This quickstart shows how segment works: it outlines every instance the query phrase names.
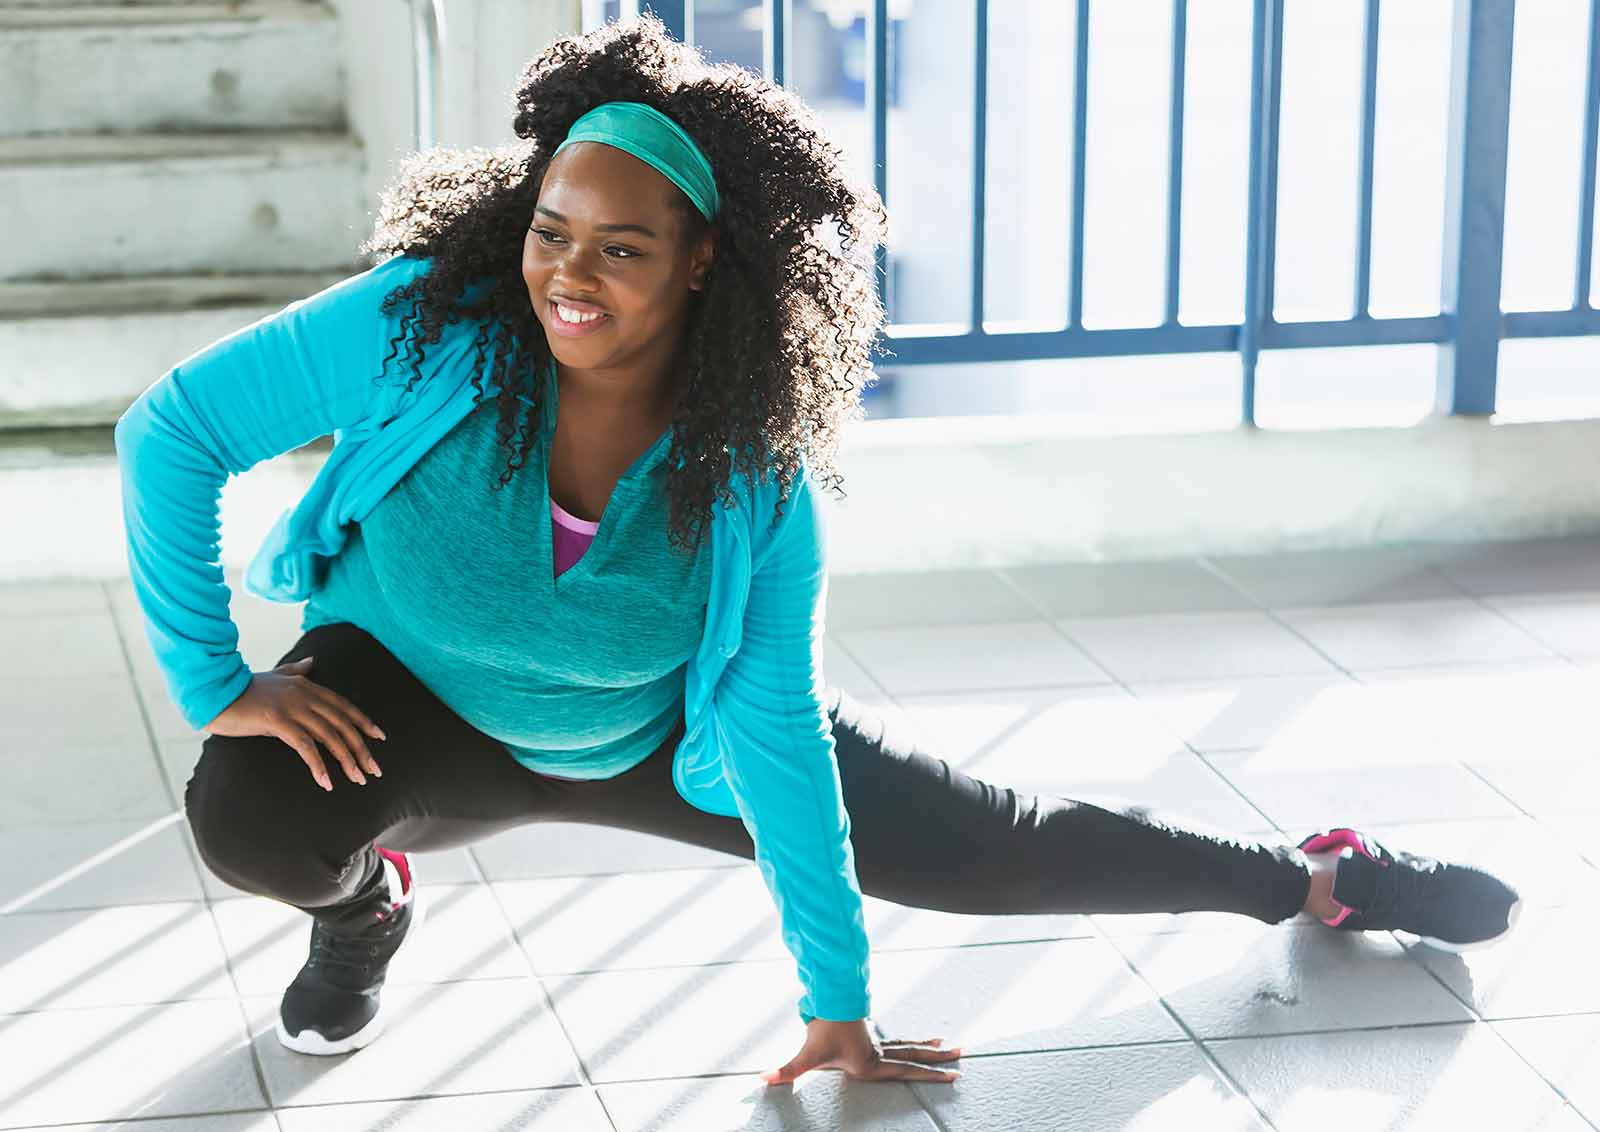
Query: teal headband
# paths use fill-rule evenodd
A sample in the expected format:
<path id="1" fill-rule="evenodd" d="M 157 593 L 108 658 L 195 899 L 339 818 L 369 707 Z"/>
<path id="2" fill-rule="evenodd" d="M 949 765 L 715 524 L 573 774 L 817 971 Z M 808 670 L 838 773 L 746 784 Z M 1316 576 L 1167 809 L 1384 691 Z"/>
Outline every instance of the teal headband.
<path id="1" fill-rule="evenodd" d="M 577 141 L 600 142 L 625 151 L 656 168 L 683 191 L 701 214 L 709 221 L 719 211 L 720 199 L 710 164 L 696 144 L 682 128 L 667 115 L 644 103 L 624 101 L 613 101 L 599 105 L 578 118 L 552 156 Z"/>

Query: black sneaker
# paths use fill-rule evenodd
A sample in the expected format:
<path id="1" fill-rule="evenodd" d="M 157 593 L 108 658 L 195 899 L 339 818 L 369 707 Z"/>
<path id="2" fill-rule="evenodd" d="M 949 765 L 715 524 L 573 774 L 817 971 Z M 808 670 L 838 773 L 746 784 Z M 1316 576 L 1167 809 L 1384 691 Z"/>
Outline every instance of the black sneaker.
<path id="1" fill-rule="evenodd" d="M 421 924 L 421 904 L 416 900 L 413 870 L 406 854 L 378 848 L 388 886 L 388 900 L 371 926 L 354 936 L 338 936 L 313 919 L 309 958 L 283 995 L 276 1032 L 280 1044 L 298 1052 L 316 1055 L 336 1055 L 362 1048 L 380 1035 L 386 1020 L 378 999 L 388 964 L 408 934 Z"/>
<path id="2" fill-rule="evenodd" d="M 1312 834 L 1298 844 L 1307 853 L 1342 852 L 1335 874 L 1332 899 L 1343 909 L 1335 917 L 1319 917 L 1328 926 L 1350 931 L 1395 930 L 1415 935 L 1424 943 L 1446 951 L 1460 952 L 1490 945 L 1509 933 L 1522 909 L 1518 891 L 1482 869 L 1404 852 L 1392 853 L 1374 839 L 1355 830 L 1339 827 Z"/>

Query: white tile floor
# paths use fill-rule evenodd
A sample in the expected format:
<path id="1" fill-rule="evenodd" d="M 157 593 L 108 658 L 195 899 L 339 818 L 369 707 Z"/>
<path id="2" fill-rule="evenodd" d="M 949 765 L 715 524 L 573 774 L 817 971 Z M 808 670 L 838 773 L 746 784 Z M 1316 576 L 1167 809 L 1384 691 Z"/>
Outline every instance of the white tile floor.
<path id="1" fill-rule="evenodd" d="M 1496 948 L 1455 957 L 1388 934 L 1342 936 L 1304 919 L 1273 927 L 1225 914 L 966 917 L 867 900 L 876 1020 L 890 1036 L 942 1036 L 967 1050 L 955 1085 L 852 1084 L 827 1071 L 772 1090 L 755 1077 L 799 1049 L 793 970 L 760 876 L 744 861 L 651 838 L 568 824 L 530 827 L 420 862 L 429 920 L 391 967 L 392 1027 L 369 1051 L 312 1060 L 283 1050 L 269 1033 L 279 992 L 303 959 L 307 921 L 286 907 L 235 892 L 199 867 L 178 804 L 200 742 L 169 704 L 126 581 L 0 583 L 0 1005 L 0 1129 L 70 1125 L 161 1132 L 346 1132 L 371 1129 L 777 1130 L 1220 1129 L 1600 1129 L 1600 979 L 1592 959 L 1600 909 L 1600 540 L 1574 539 L 1498 545 L 834 579 L 830 601 L 827 675 L 961 769 L 997 783 L 1082 797 L 1126 797 L 1210 826 L 1280 841 L 1327 823 L 1365 823 L 1390 845 L 1491 864 L 1523 887 L 1529 905 L 1515 936 Z M 245 596 L 232 576 L 246 662 L 268 668 L 296 640 L 299 610 Z"/>

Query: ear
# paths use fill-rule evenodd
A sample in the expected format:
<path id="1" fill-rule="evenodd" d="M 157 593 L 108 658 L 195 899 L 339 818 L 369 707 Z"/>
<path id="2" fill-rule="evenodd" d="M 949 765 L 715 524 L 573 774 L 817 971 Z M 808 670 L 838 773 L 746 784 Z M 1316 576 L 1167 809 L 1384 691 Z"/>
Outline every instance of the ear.
<path id="1" fill-rule="evenodd" d="M 715 240 L 711 234 L 707 234 L 697 244 L 691 255 L 690 276 L 690 289 L 694 291 L 703 291 L 707 285 L 708 277 L 713 265 L 715 256 Z"/>

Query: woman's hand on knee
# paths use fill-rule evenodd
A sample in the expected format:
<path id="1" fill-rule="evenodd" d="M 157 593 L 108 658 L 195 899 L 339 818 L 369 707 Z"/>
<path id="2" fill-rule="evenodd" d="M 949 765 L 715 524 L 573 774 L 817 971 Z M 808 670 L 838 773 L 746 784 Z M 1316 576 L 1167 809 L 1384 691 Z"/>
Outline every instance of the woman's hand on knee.
<path id="1" fill-rule="evenodd" d="M 365 736 L 386 740 L 386 735 L 370 718 L 346 698 L 304 676 L 314 658 L 308 657 L 279 665 L 269 672 L 254 673 L 246 690 L 203 729 L 210 733 L 226 736 L 271 735 L 294 749 L 325 791 L 333 787 L 317 744 L 318 740 L 330 752 L 352 782 L 366 784 L 365 772 L 380 778 L 382 773 L 367 745 Z"/>
<path id="2" fill-rule="evenodd" d="M 807 1037 L 801 1051 L 781 1068 L 760 1075 L 770 1085 L 791 1082 L 811 1069 L 838 1069 L 854 1080 L 877 1080 L 953 1081 L 961 1075 L 958 1071 L 930 1068 L 929 1063 L 944 1063 L 961 1057 L 960 1048 L 942 1049 L 942 1037 L 920 1041 L 888 1040 L 879 1043 L 869 1031 L 865 1019 L 843 1022 L 814 1018 L 807 1026 Z"/>

